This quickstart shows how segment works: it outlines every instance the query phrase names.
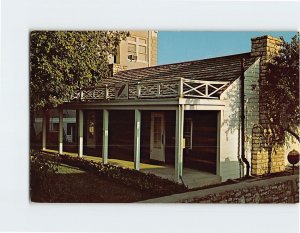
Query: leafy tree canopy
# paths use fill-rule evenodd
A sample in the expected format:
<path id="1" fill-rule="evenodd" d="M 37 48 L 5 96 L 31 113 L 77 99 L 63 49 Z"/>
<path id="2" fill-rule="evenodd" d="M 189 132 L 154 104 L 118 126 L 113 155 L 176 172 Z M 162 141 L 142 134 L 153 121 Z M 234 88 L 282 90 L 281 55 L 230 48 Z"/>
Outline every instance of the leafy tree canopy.
<path id="1" fill-rule="evenodd" d="M 128 32 L 110 31 L 33 31 L 30 35 L 30 110 L 34 112 L 38 110 L 53 108 L 60 104 L 65 100 L 69 99 L 72 94 L 82 88 L 99 83 L 100 80 L 108 76 L 109 72 L 108 65 L 108 58 L 109 54 L 115 54 L 120 41 L 128 36 Z"/>
<path id="2" fill-rule="evenodd" d="M 267 85 L 264 94 L 264 99 L 266 103 L 267 116 L 273 129 L 278 136 L 278 140 L 283 141 L 284 136 L 294 137 L 299 141 L 299 130 L 300 125 L 299 112 L 300 111 L 299 104 L 299 33 L 293 37 L 290 43 L 286 42 L 282 37 L 282 46 L 279 52 L 267 66 Z"/>

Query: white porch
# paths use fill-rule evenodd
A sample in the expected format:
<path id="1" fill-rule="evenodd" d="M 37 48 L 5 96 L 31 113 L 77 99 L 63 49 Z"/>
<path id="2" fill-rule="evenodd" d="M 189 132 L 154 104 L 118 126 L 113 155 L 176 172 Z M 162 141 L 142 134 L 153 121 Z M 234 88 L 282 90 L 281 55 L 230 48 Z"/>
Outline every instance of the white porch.
<path id="1" fill-rule="evenodd" d="M 111 110 L 125 110 L 134 111 L 134 123 L 131 128 L 134 132 L 134 155 L 133 169 L 140 170 L 144 172 L 151 172 L 165 178 L 171 179 L 177 182 L 184 182 L 187 186 L 196 187 L 216 183 L 220 181 L 220 135 L 222 116 L 222 111 L 225 105 L 223 101 L 219 100 L 218 96 L 228 84 L 228 82 L 214 82 L 195 80 L 187 80 L 182 78 L 164 82 L 150 82 L 138 83 L 133 86 L 137 87 L 130 92 L 130 88 L 134 84 L 128 83 L 121 85 L 103 86 L 82 90 L 72 101 L 64 103 L 60 108 L 59 113 L 59 146 L 58 150 L 61 155 L 63 152 L 63 109 L 76 109 L 78 112 L 77 116 L 78 132 L 78 156 L 83 157 L 83 125 L 84 119 L 83 110 L 103 110 L 102 123 L 103 127 L 102 134 L 102 151 L 99 151 L 103 163 L 110 163 L 108 147 L 109 143 L 108 137 L 109 133 L 109 116 Z M 185 110 L 194 111 L 216 111 L 218 115 L 216 124 L 218 129 L 217 136 L 216 174 L 207 173 L 188 168 L 183 168 L 184 130 Z M 144 169 L 140 162 L 141 125 L 144 123 L 140 112 L 144 110 L 158 111 L 169 110 L 176 112 L 175 135 L 175 163 L 174 167 L 166 166 Z M 43 149 L 46 150 L 46 127 L 43 123 Z"/>

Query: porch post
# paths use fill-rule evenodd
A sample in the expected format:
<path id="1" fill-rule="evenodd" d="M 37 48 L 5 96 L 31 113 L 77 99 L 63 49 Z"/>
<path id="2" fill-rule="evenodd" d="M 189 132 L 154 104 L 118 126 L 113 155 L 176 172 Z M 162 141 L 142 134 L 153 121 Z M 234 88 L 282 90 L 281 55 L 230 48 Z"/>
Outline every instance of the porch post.
<path id="1" fill-rule="evenodd" d="M 176 124 L 175 147 L 175 181 L 180 182 L 180 177 L 182 177 L 183 159 L 183 137 L 184 117 L 184 107 L 183 105 L 179 105 L 178 109 L 176 111 Z"/>
<path id="2" fill-rule="evenodd" d="M 81 157 L 83 156 L 83 110 L 77 110 L 79 111 L 78 118 L 79 116 L 78 122 L 79 126 L 78 124 L 78 144 L 79 142 L 78 147 L 78 156 Z"/>
<path id="3" fill-rule="evenodd" d="M 43 111 L 43 115 L 42 128 L 42 150 L 46 150 L 46 144 L 47 126 L 46 128 L 47 122 L 47 117 L 45 111 Z"/>
<path id="4" fill-rule="evenodd" d="M 59 109 L 59 136 L 58 140 L 59 144 L 59 154 L 63 154 L 63 109 Z"/>
<path id="5" fill-rule="evenodd" d="M 223 110 L 219 110 L 221 111 L 218 111 L 217 118 L 217 156 L 216 163 L 217 161 L 216 168 L 216 174 L 220 176 L 220 161 L 221 145 L 221 136 L 222 128 L 223 114 Z"/>
<path id="6" fill-rule="evenodd" d="M 102 160 L 104 164 L 107 164 L 108 162 L 108 128 L 109 118 L 109 114 L 108 110 L 104 109 L 103 110 L 103 136 L 102 141 L 103 139 L 102 152 Z"/>
<path id="7" fill-rule="evenodd" d="M 141 111 L 137 109 L 135 109 L 135 118 L 134 135 L 134 168 L 135 170 L 139 170 L 140 168 L 140 141 L 141 123 Z"/>

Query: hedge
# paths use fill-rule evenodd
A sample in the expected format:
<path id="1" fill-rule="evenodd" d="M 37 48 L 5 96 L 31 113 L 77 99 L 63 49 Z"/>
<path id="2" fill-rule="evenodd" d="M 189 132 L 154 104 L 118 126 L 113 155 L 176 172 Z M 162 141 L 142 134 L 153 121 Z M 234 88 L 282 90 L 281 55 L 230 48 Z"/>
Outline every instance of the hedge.
<path id="1" fill-rule="evenodd" d="M 65 154 L 61 155 L 57 154 L 56 153 L 54 157 L 53 154 L 42 152 L 32 152 L 31 155 L 34 156 L 47 156 L 51 160 L 60 163 L 79 168 L 84 171 L 89 172 L 95 174 L 99 176 L 130 187 L 149 193 L 159 196 L 169 195 L 171 194 L 184 192 L 188 191 L 188 187 L 183 184 L 180 184 L 164 178 L 148 173 L 144 173 L 139 171 L 121 167 L 110 164 L 105 164 L 88 160 L 78 157 L 73 157 Z"/>

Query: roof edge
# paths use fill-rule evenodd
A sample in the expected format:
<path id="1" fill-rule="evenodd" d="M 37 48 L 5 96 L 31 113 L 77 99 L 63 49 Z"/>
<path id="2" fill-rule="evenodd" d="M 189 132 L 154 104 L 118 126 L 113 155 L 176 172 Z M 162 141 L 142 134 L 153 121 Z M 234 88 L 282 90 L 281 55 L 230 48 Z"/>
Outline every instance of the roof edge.
<path id="1" fill-rule="evenodd" d="M 214 57 L 202 59 L 194 60 L 185 61 L 181 62 L 171 63 L 164 64 L 152 66 L 139 68 L 125 70 L 118 72 L 117 75 L 121 73 L 130 71 L 146 69 L 153 68 L 161 67 L 166 66 L 182 64 L 186 63 L 202 61 L 206 61 L 215 59 L 231 57 L 238 56 L 247 55 L 251 55 L 251 52 L 248 52 L 244 53 L 234 54 L 217 57 Z"/>

